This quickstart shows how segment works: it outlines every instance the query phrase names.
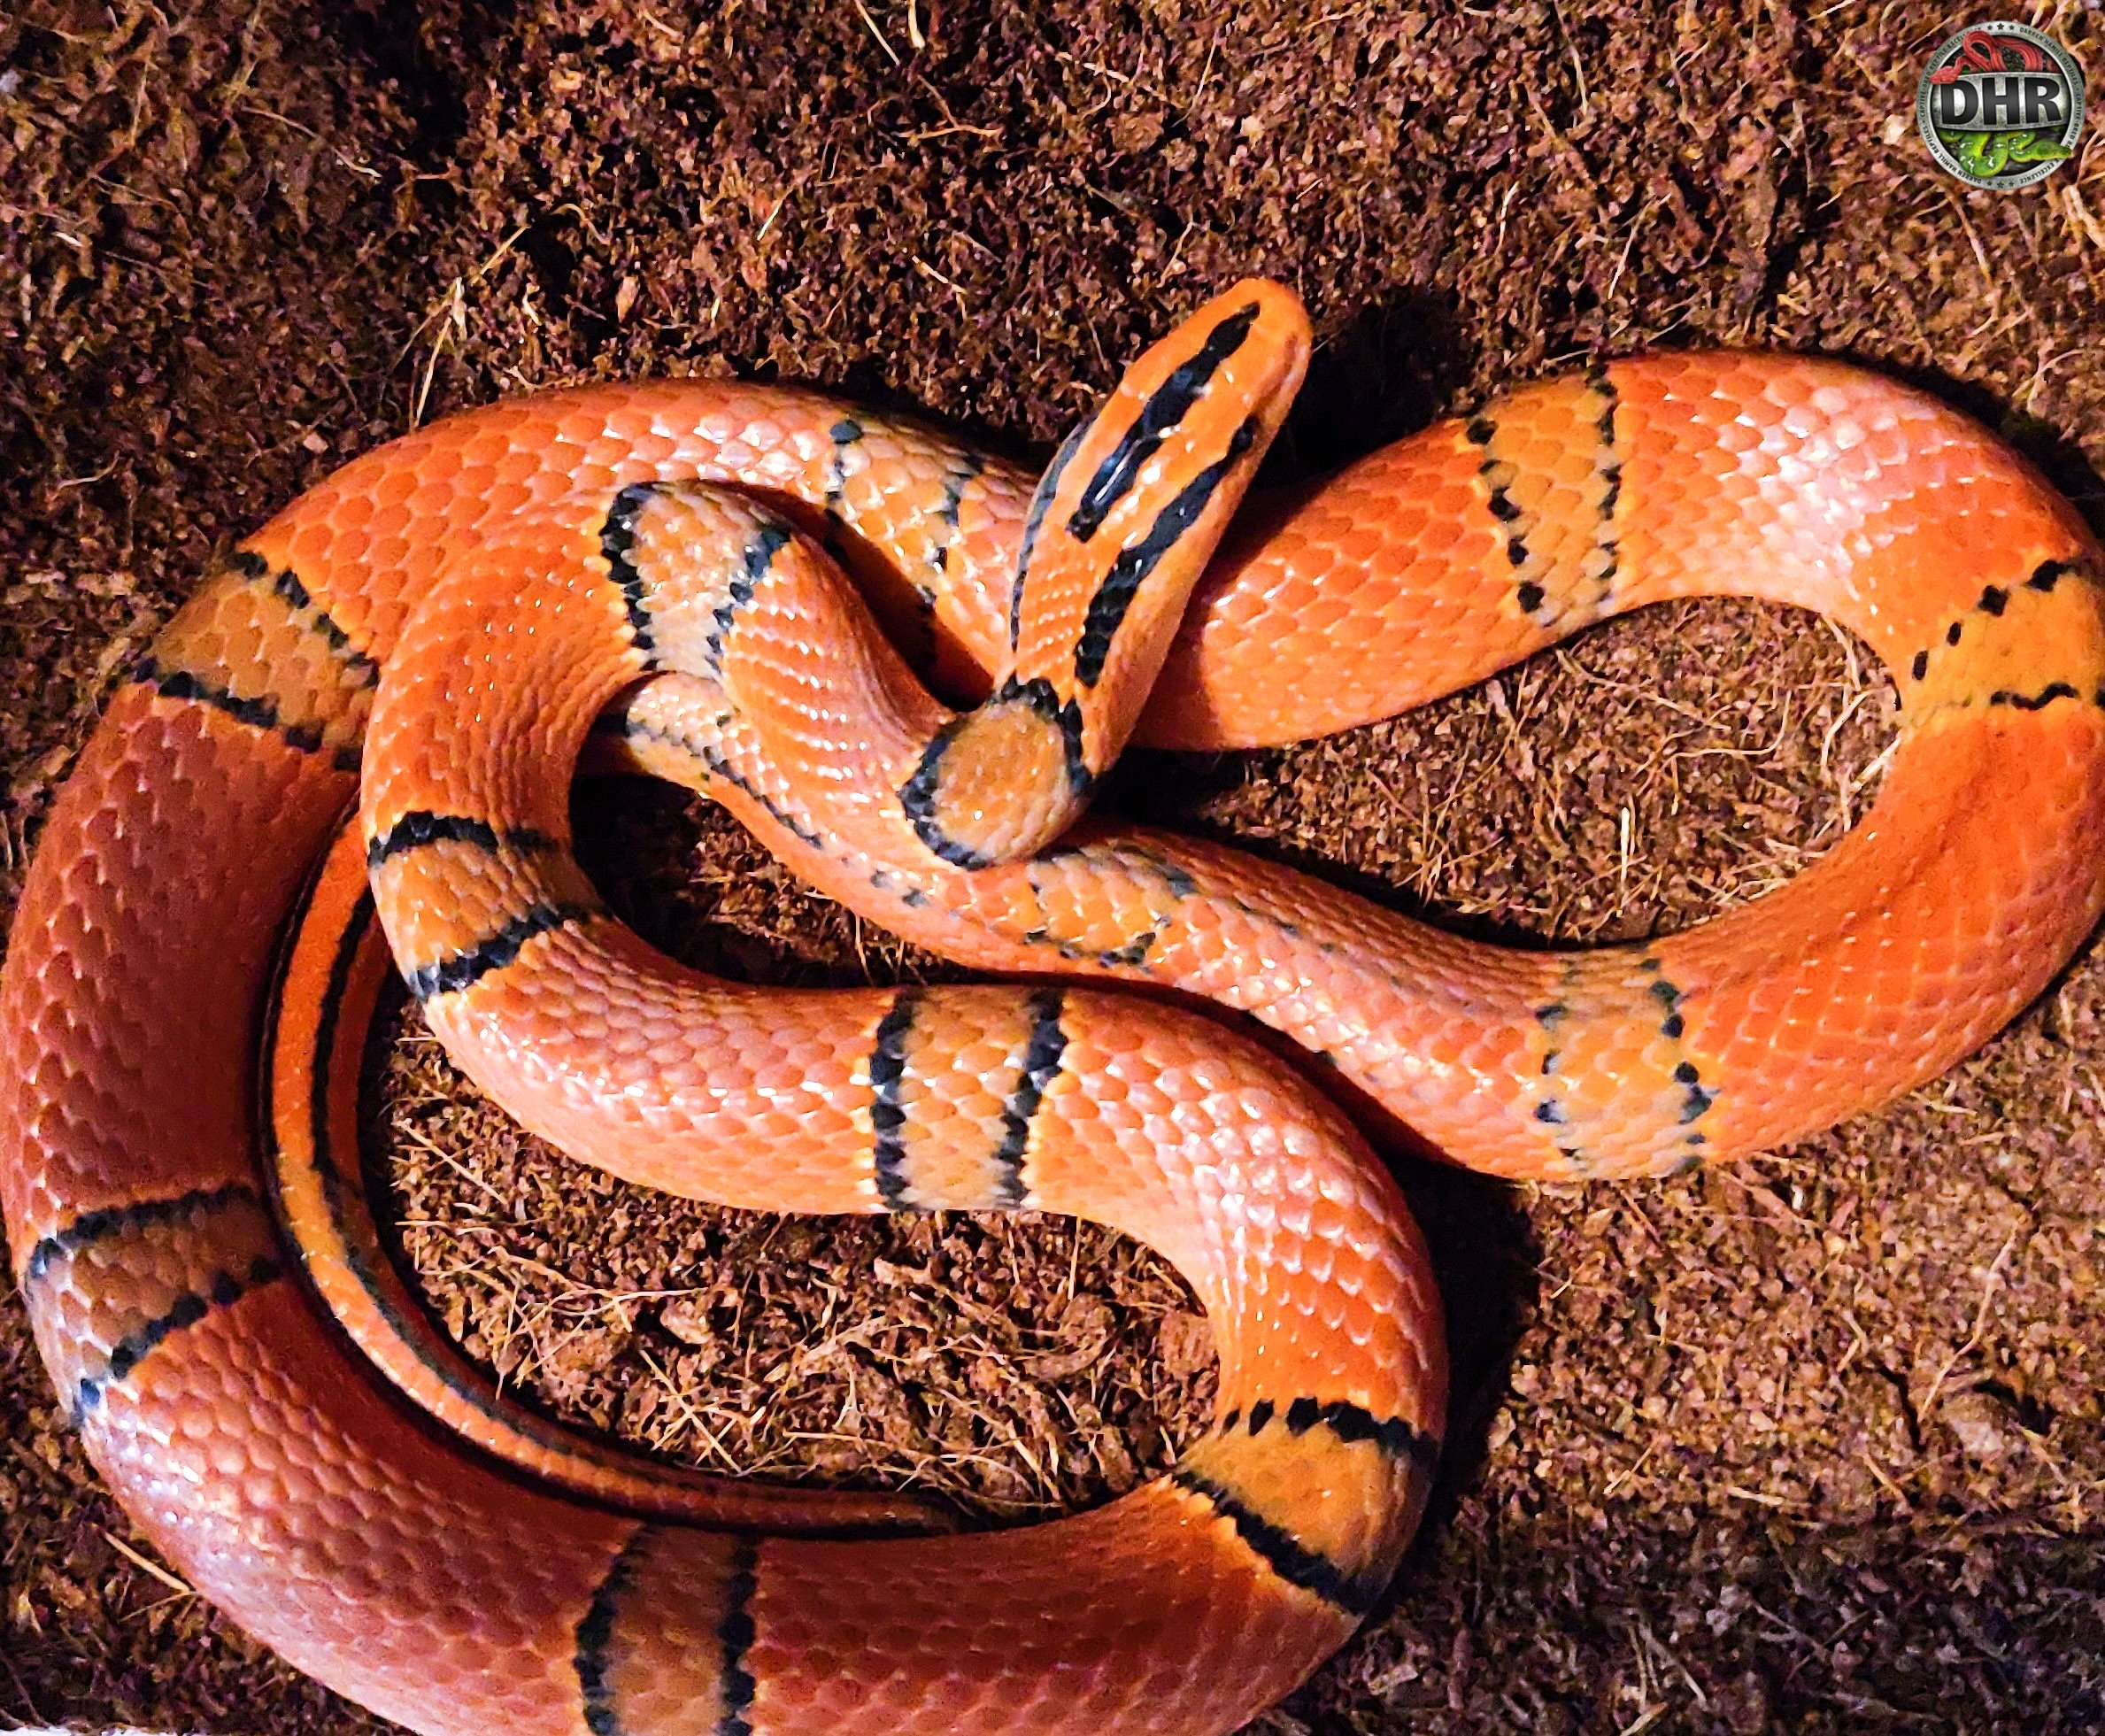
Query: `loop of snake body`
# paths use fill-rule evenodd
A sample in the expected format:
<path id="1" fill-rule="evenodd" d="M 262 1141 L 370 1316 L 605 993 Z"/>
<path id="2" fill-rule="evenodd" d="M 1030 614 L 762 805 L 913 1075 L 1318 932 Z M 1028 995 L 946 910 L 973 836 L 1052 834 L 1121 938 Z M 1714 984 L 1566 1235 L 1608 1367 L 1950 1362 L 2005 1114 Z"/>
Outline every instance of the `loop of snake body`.
<path id="1" fill-rule="evenodd" d="M 575 389 L 472 411 L 357 459 L 238 547 L 120 687 L 47 822 L 0 973 L 0 1205 L 41 1352 L 99 1470 L 168 1559 L 243 1626 L 339 1692 L 424 1732 L 1226 1731 L 1292 1686 L 1352 1631 L 1393 1572 L 1423 1506 L 1445 1414 L 1438 1298 L 1401 1197 L 1343 1112 L 1268 1050 L 1188 1007 L 1045 979 L 1128 978 L 1242 1008 L 1299 1042 L 1426 1147 L 1479 1170 L 1554 1179 L 1662 1173 L 1795 1138 L 1933 1076 L 1983 1040 L 2047 984 L 2105 907 L 2105 604 L 2098 549 L 2073 511 L 1998 441 L 1921 394 L 1844 366 L 1772 355 L 1653 356 L 1520 390 L 1227 522 L 1300 376 L 1309 340 L 1292 296 L 1254 282 L 1230 289 L 1141 359 L 1032 487 L 1014 467 L 923 428 L 801 392 L 696 381 Z M 996 1537 L 950 1535 L 912 1498 L 775 1489 L 663 1469 L 511 1409 L 421 1321 L 379 1251 L 355 1156 L 357 1068 L 389 949 L 449 1053 L 509 1111 L 574 1154 L 671 1191 L 779 1210 L 1051 1209 L 1106 1221 L 1166 1252 L 1206 1303 L 1221 1356 L 1220 1412 L 1170 1474 L 1094 1512 Z M 1600 618 L 1668 597 L 1751 594 L 1824 611 L 1870 643 L 1899 687 L 1901 735 L 1872 814 L 1785 889 L 1672 937 L 1585 953 L 1514 952 L 1448 936 L 1223 846 L 1076 817 L 1125 739 L 1199 749 L 1290 740 L 1386 715 L 1475 681 Z M 610 919 L 570 855 L 566 788 L 579 754 L 706 789 L 812 883 L 906 935 L 1036 984 L 807 993 L 714 983 L 666 961 Z M 960 714 L 932 699 L 844 581 L 830 546 L 937 682 L 981 700 Z"/>

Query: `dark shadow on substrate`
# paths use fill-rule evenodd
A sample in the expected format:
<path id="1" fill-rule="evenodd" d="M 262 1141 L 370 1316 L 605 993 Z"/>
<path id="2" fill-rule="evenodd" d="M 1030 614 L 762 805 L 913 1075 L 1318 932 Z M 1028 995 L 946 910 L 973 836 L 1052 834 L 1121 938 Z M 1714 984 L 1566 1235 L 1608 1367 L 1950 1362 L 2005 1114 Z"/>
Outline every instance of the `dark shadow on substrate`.
<path id="1" fill-rule="evenodd" d="M 1562 1512 L 1468 1509 L 1448 1532 L 1412 1553 L 1390 1601 L 1337 1659 L 1284 1709 L 1309 1736 L 1345 1736 L 1376 1729 L 1623 1731 L 1652 1709 L 1651 1729 L 1748 1736 L 1786 1731 L 2009 1730 L 2019 1710 L 2040 1732 L 2095 1732 L 2105 1718 L 2105 1539 L 2089 1529 L 2069 1533 L 2048 1508 L 1982 1520 L 1964 1513 L 1866 1516 L 1860 1523 L 1800 1523 L 1719 1502 L 1667 1512 L 1615 1507 L 1582 1525 Z M 1516 1654 L 1507 1643 L 1487 1655 L 1472 1643 L 1479 1634 L 1533 1632 L 1551 1641 Z"/>
<path id="2" fill-rule="evenodd" d="M 1365 307 L 1332 336 L 1319 336 L 1305 382 L 1259 477 L 1260 487 L 1291 487 L 1327 475 L 1425 427 L 1453 408 L 1471 377 L 1466 340 L 1450 298 L 1415 288 L 1402 288 Z"/>

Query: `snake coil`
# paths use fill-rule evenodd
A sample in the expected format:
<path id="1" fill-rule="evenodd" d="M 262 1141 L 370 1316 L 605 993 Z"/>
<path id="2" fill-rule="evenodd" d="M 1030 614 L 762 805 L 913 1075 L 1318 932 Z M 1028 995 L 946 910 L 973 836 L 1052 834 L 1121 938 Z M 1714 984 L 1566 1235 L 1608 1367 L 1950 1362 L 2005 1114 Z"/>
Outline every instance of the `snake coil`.
<path id="1" fill-rule="evenodd" d="M 1118 980 L 1174 987 L 1274 1024 L 1450 1160 L 1509 1177 L 1655 1175 L 1792 1140 L 1936 1075 L 2034 997 L 2105 907 L 2105 602 L 2098 548 L 2071 509 L 1996 440 L 1924 396 L 1847 366 L 1784 356 L 1657 355 L 1523 389 L 1361 461 L 1286 512 L 1229 521 L 1301 377 L 1310 337 L 1289 291 L 1242 283 L 1141 358 L 1038 481 L 939 434 L 802 392 L 691 380 L 550 392 L 471 412 L 366 454 L 305 495 L 219 566 L 119 688 L 46 823 L 0 975 L 0 1205 L 41 1352 L 100 1472 L 169 1560 L 246 1630 L 360 1704 L 424 1732 L 1224 1732 L 1299 1683 L 1368 1613 L 1409 1542 L 1438 1454 L 1446 1381 L 1436 1293 L 1399 1191 L 1338 1107 L 1255 1043 L 1186 1007 L 1118 993 Z M 390 953 L 448 1052 L 527 1126 L 636 1182 L 744 1206 L 811 1212 L 1037 1207 L 1106 1221 L 1168 1254 L 1206 1303 L 1222 1359 L 1219 1414 L 1169 1474 L 1096 1511 L 993 1538 L 951 1535 L 910 1498 L 772 1489 L 666 1469 L 509 1410 L 418 1316 L 378 1249 L 355 1158 L 357 1059 Z M 1585 953 L 1515 953 L 1446 935 L 1225 847 L 1084 817 L 1088 797 L 1127 740 L 1204 748 L 1289 740 L 1387 715 L 1468 683 L 1604 617 L 1663 598 L 1723 592 L 1822 609 L 1866 639 L 1895 676 L 1902 737 L 1871 814 L 1789 887 L 1674 937 Z M 706 789 L 812 883 L 919 942 L 1035 984 L 807 993 L 713 983 L 656 955 L 610 917 L 571 855 L 566 786 L 581 754 Z M 973 708 L 942 706 L 896 652 L 813 533 L 846 552 L 878 608 Z"/>

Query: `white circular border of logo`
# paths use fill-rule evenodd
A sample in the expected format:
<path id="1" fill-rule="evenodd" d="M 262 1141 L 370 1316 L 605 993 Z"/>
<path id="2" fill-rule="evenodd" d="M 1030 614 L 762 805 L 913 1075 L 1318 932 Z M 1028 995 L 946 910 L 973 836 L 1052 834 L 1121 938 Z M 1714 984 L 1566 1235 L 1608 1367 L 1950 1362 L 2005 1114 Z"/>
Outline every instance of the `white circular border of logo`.
<path id="1" fill-rule="evenodd" d="M 2043 50 L 2059 69 L 2074 95 L 2073 107 L 2061 135 L 2062 145 L 2072 152 L 2080 135 L 2086 110 L 2085 76 L 2080 64 L 2066 48 L 2032 26 L 2012 20 L 1988 20 L 1972 24 L 1949 35 L 1933 50 L 1918 80 L 1916 115 L 1918 131 L 1937 166 L 1970 187 L 1994 191 L 2011 191 L 2039 182 L 2070 159 L 2066 158 L 2033 166 L 2022 175 L 2005 178 L 1983 178 L 1962 167 L 1939 138 L 1931 115 L 1932 73 L 1956 54 L 1968 35 L 1978 32 L 1993 36 L 2020 37 Z"/>

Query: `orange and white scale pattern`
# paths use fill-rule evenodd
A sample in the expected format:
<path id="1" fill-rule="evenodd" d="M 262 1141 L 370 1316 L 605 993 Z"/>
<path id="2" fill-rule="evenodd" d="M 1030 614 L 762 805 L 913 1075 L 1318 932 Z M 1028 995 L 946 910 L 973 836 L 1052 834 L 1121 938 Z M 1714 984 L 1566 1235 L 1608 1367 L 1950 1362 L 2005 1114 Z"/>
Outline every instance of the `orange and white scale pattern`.
<path id="1" fill-rule="evenodd" d="M 2105 608 L 2097 551 L 2070 510 L 1995 441 L 1920 395 L 1846 368 L 1778 357 L 1662 357 L 1523 390 L 1366 460 L 1206 564 L 1307 357 L 1299 308 L 1272 285 L 1240 285 L 1147 355 L 1033 493 L 1015 471 L 937 436 L 809 395 L 699 382 L 593 388 L 474 412 L 359 459 L 262 529 L 172 622 L 114 700 L 47 824 L 0 978 L 0 1200 L 40 1347 L 102 1473 L 179 1569 L 264 1641 L 372 1709 L 424 1732 L 1226 1731 L 1291 1687 L 1347 1634 L 1393 1571 L 1423 1505 L 1446 1409 L 1443 1337 L 1423 1249 L 1394 1185 L 1337 1107 L 1257 1045 L 1192 1011 L 1078 984 L 801 993 L 715 984 L 656 956 L 608 917 L 569 854 L 565 784 L 586 742 L 715 792 L 813 882 L 904 932 L 1002 970 L 1146 979 L 1248 1008 L 1306 1044 L 1453 1160 L 1506 1175 L 1642 1174 L 1743 1153 L 1877 1102 L 1949 1064 L 2039 990 L 2105 904 Z M 800 1498 L 652 1470 L 512 1420 L 405 1319 L 347 1184 L 345 1071 L 380 969 L 375 914 L 432 1025 L 468 1071 L 526 1123 L 635 1180 L 751 1206 L 817 1211 L 1019 1206 L 1087 1214 L 1161 1248 L 1205 1300 L 1222 1360 L 1221 1414 L 1171 1474 L 1096 1512 L 998 1537 L 845 1535 L 931 1515 L 889 1497 Z M 1124 739 L 1222 746 L 1336 729 L 1452 691 L 1618 609 L 1717 591 L 1819 607 L 1864 637 L 1900 680 L 1904 735 L 1872 815 L 1814 869 L 1771 898 L 1664 941 L 1584 954 L 1515 954 L 1446 937 L 1220 846 L 1085 822 L 1055 843 Z M 954 714 L 927 696 L 850 597 L 813 535 L 891 577 L 883 606 L 988 703 Z M 449 1446 L 394 1403 L 344 1333 L 486 1452 Z M 266 1033 L 267 1137 L 254 1128 L 257 1044 Z M 281 930 L 305 916 L 270 991 Z"/>

